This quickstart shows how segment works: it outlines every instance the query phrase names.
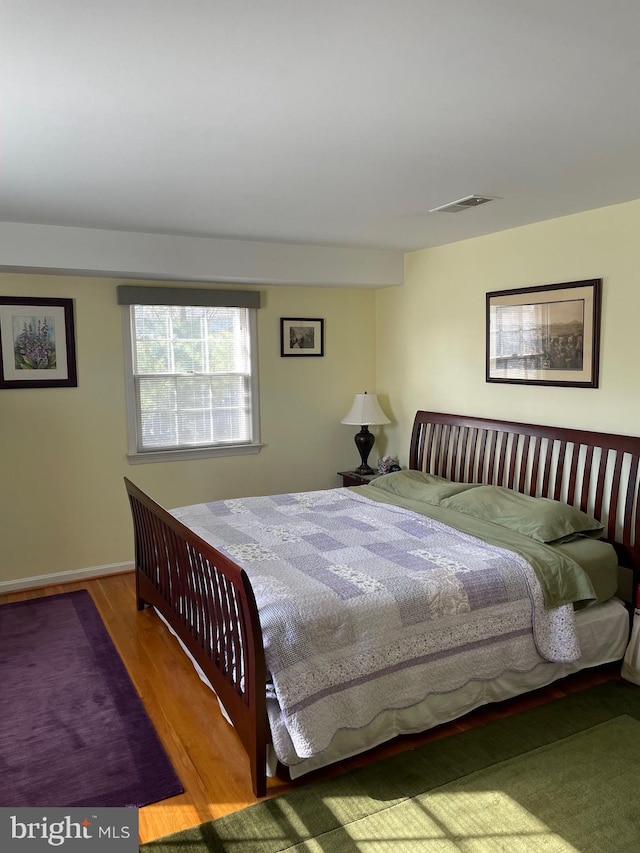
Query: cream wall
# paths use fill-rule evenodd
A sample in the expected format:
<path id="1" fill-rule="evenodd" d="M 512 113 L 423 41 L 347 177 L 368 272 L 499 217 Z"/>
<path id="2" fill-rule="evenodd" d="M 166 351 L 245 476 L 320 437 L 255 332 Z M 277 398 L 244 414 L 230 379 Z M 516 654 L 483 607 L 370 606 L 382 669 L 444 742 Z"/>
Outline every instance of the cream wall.
<path id="1" fill-rule="evenodd" d="M 257 455 L 208 459 L 198 461 L 129 465 L 126 459 L 126 435 L 121 308 L 116 304 L 115 287 L 124 280 L 0 273 L 0 294 L 10 296 L 49 296 L 75 299 L 78 388 L 0 390 L 0 583 L 130 562 L 133 555 L 132 533 L 123 479 L 126 475 L 168 507 L 233 496 L 331 487 L 340 484 L 335 472 L 359 462 L 353 440 L 354 428 L 338 423 L 351 404 L 354 394 L 373 387 L 375 372 L 375 292 L 369 289 L 260 286 L 263 306 L 258 310 L 258 339 L 262 451 Z M 325 318 L 325 358 L 280 358 L 279 319 L 282 315 Z"/>
<path id="2" fill-rule="evenodd" d="M 386 394 L 397 425 L 387 430 L 390 448 L 406 463 L 412 417 L 417 408 L 640 435 L 640 200 L 406 255 L 404 287 L 377 291 L 377 388 L 382 400 Z M 603 278 L 603 297 L 599 389 L 588 389 L 485 383 L 485 294 L 490 291 L 588 279 Z"/>

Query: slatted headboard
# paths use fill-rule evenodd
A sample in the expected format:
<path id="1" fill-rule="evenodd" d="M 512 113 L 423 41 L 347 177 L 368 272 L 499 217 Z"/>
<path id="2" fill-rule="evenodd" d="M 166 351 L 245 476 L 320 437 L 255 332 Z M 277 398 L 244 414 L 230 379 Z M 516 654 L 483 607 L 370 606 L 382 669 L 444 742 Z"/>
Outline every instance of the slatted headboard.
<path id="1" fill-rule="evenodd" d="M 635 591 L 640 581 L 640 523 L 639 484 L 640 437 L 595 432 L 422 411 L 417 411 L 411 441 L 409 467 L 442 476 L 455 481 L 500 485 L 527 494 L 563 501 L 591 514 L 604 524 L 607 538 L 617 550 L 620 565 L 632 570 L 631 582 L 634 593 L 628 592 L 626 597 L 636 600 Z"/>

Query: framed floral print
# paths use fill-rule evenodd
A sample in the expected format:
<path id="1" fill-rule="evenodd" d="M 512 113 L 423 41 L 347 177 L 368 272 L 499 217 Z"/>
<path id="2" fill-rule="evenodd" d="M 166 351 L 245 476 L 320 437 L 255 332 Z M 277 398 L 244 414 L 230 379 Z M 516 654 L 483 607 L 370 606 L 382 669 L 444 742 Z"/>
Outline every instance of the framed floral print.
<path id="1" fill-rule="evenodd" d="M 77 385 L 73 299 L 10 297 L 0 296 L 0 389 L 19 388 L 73 387 Z"/>

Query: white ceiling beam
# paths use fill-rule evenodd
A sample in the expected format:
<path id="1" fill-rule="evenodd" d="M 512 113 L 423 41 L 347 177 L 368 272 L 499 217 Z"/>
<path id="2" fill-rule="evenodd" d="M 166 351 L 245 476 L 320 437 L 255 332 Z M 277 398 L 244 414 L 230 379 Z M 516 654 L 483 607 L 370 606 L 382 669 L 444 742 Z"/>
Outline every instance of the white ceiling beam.
<path id="1" fill-rule="evenodd" d="M 403 284 L 403 251 L 334 247 L 136 233 L 83 228 L 2 222 L 0 226 L 0 270 L 9 271 L 116 277 L 121 278 L 310 286 L 384 287 Z"/>

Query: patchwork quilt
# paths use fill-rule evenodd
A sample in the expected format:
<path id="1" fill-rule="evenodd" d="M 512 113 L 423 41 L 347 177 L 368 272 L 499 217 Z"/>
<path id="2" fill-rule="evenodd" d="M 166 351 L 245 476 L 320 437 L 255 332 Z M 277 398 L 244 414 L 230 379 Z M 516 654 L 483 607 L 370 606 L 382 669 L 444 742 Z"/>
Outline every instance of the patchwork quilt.
<path id="1" fill-rule="evenodd" d="M 580 658 L 572 604 L 546 610 L 537 573 L 523 557 L 402 507 L 371 500 L 347 488 L 220 501 L 175 509 L 173 515 L 245 569 L 252 583 L 259 611 L 270 683 L 280 708 L 282 726 L 272 726 L 275 752 L 283 763 L 291 763 L 290 744 L 301 759 L 325 750 L 338 730 L 365 726 L 383 710 L 410 707 L 430 694 L 451 692 L 472 680 L 489 680 L 507 671 L 527 672 L 540 663 L 540 657 L 554 661 L 570 661 Z"/>

